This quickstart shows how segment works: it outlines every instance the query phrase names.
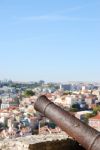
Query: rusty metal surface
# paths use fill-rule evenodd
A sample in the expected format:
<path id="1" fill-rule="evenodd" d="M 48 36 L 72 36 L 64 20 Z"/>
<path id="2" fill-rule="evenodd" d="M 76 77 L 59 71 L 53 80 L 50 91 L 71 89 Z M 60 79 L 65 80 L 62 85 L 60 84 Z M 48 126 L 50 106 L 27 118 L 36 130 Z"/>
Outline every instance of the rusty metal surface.
<path id="1" fill-rule="evenodd" d="M 48 100 L 46 96 L 40 96 L 35 103 L 35 106 L 34 106 L 36 110 L 44 114 L 45 114 L 45 116 L 52 120 L 54 122 L 64 131 L 76 140 L 87 150 L 100 150 L 100 132 L 99 132 L 96 130 L 85 124 L 78 119 L 73 116 L 68 112 L 62 109 L 49 100 Z"/>

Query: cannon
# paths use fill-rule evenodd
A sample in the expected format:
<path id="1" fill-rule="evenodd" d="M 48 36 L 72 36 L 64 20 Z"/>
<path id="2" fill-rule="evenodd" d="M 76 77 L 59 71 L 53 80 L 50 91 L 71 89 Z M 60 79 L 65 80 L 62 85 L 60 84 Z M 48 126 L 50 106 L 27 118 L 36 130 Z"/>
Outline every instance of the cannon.
<path id="1" fill-rule="evenodd" d="M 100 150 L 100 132 L 99 132 L 86 124 L 82 122 L 71 114 L 70 112 L 63 110 L 63 109 L 52 102 L 44 95 L 42 96 L 40 96 L 36 101 L 34 106 L 36 110 L 42 113 L 48 118 L 51 120 L 64 131 L 70 136 L 72 137 L 79 143 L 87 150 Z"/>

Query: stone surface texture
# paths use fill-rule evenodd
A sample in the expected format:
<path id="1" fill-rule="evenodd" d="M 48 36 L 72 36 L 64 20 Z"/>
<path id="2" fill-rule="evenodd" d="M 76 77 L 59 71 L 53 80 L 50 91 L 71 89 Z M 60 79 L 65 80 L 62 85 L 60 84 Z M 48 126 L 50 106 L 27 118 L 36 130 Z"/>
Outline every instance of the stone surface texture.
<path id="1" fill-rule="evenodd" d="M 73 140 L 69 138 L 68 137 L 65 133 L 62 134 L 58 133 L 60 134 L 56 134 L 40 135 L 36 135 L 24 137 L 13 139 L 6 139 L 0 142 L 0 150 L 73 150 L 73 146 L 75 148 L 74 144 L 75 144 Z M 76 149 L 78 150 L 78 148 Z M 81 150 L 80 148 L 79 150 Z"/>
<path id="2" fill-rule="evenodd" d="M 57 143 L 58 144 L 57 148 L 59 145 L 60 144 L 64 145 L 63 142 L 64 141 L 68 140 L 67 139 L 67 135 L 65 134 L 49 134 L 47 135 L 36 135 L 24 137 L 13 139 L 6 139 L 2 141 L 0 141 L 0 150 L 14 150 L 12 149 L 17 150 L 51 150 L 52 148 L 52 146 L 56 148 Z"/>

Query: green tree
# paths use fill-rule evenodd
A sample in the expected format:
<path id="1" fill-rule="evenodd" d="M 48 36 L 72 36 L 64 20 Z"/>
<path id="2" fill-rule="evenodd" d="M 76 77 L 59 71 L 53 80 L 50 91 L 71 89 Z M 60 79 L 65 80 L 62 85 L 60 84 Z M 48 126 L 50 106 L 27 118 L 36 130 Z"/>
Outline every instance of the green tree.
<path id="1" fill-rule="evenodd" d="M 25 97 L 29 97 L 35 95 L 35 94 L 36 93 L 31 90 L 26 90 L 24 93 Z"/>
<path id="2" fill-rule="evenodd" d="M 100 106 L 98 106 L 93 109 L 93 113 L 88 113 L 84 115 L 84 122 L 88 123 L 89 118 L 93 117 L 97 115 L 98 111 L 100 111 Z"/>
<path id="3" fill-rule="evenodd" d="M 100 113 L 100 106 L 98 106 L 93 109 L 93 114 L 95 114 L 96 115 L 99 111 Z"/>
<path id="4" fill-rule="evenodd" d="M 70 111 L 73 112 L 77 112 L 79 110 L 76 108 L 72 108 L 71 106 Z"/>
<path id="5" fill-rule="evenodd" d="M 94 117 L 96 115 L 93 113 L 86 113 L 88 114 L 84 114 L 83 117 L 85 119 L 83 119 L 86 124 L 88 124 L 89 118 Z"/>
<path id="6" fill-rule="evenodd" d="M 74 94 L 70 91 L 66 90 L 67 91 L 64 91 L 63 95 L 70 95 Z"/>

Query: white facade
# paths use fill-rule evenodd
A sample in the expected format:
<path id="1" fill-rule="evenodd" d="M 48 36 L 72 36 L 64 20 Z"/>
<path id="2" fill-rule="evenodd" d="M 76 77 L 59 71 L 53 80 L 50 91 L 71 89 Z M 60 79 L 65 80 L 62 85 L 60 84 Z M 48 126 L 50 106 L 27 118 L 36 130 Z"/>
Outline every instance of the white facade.
<path id="1" fill-rule="evenodd" d="M 66 103 L 67 107 L 69 107 L 70 108 L 73 104 L 77 102 L 77 99 L 71 96 L 67 96 L 66 99 Z"/>
<path id="2" fill-rule="evenodd" d="M 1 104 L 1 109 L 9 108 L 9 103 L 4 103 L 6 104 Z"/>

